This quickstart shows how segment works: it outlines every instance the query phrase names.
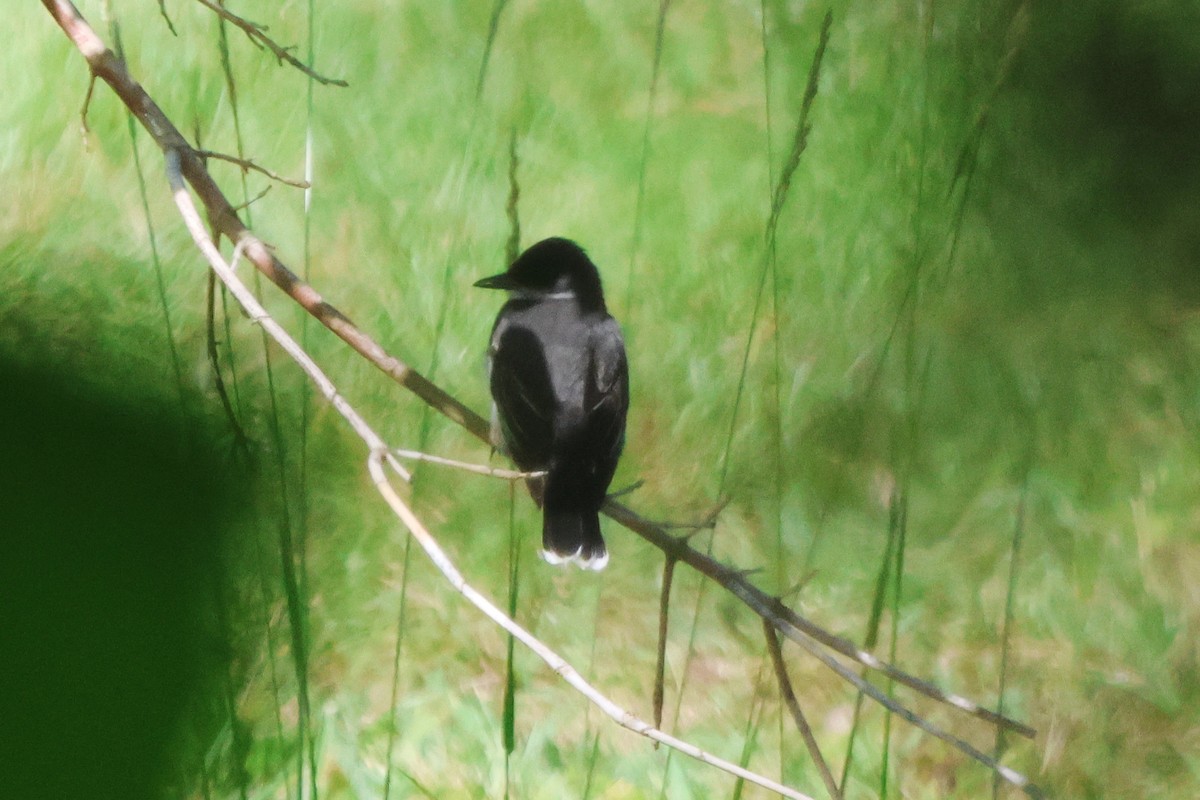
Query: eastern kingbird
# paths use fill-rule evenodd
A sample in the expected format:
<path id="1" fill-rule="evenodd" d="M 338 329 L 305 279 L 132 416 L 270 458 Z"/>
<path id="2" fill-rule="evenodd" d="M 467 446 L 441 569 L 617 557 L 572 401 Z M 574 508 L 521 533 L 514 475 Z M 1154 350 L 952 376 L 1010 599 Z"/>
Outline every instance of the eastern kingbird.
<path id="1" fill-rule="evenodd" d="M 622 452 L 629 397 L 627 360 L 619 325 L 607 312 L 598 270 L 578 244 L 563 238 L 548 238 L 528 248 L 505 272 L 476 282 L 476 287 L 507 290 L 510 297 L 500 311 L 491 334 L 488 363 L 493 407 L 492 440 L 524 471 L 546 471 L 545 477 L 529 481 L 530 492 L 543 510 L 543 558 L 553 565 L 573 560 L 585 569 L 602 570 L 609 559 L 597 517 Z"/>

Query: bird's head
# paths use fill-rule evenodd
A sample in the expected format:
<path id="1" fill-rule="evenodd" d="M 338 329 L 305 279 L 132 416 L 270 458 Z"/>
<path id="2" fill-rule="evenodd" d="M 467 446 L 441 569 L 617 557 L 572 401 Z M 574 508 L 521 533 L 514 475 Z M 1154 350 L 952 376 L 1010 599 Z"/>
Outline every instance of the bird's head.
<path id="1" fill-rule="evenodd" d="M 505 272 L 477 281 L 474 285 L 481 288 L 504 289 L 517 296 L 531 300 L 556 299 L 575 299 L 584 310 L 605 311 L 603 292 L 597 268 L 578 244 L 565 238 L 554 237 L 543 240 L 524 251 Z"/>

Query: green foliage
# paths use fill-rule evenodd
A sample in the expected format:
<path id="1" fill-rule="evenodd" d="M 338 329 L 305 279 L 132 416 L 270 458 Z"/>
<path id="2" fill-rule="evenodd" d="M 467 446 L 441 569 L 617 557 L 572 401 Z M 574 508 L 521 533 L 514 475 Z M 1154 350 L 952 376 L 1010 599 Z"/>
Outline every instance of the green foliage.
<path id="1" fill-rule="evenodd" d="M 907 502 L 902 597 L 871 623 L 905 669 L 995 706 L 1015 516 L 1026 480 L 1024 528 L 1008 644 L 1005 707 L 1040 730 L 1036 743 L 1011 742 L 1005 760 L 1059 797 L 1194 797 L 1198 793 L 1200 524 L 1195 509 L 1200 333 L 1197 322 L 1200 39 L 1195 13 L 1155 3 L 837 4 L 807 142 L 778 224 L 778 306 L 762 305 L 723 487 L 733 500 L 715 534 L 714 553 L 743 566 L 765 565 L 764 586 L 802 584 L 800 610 L 850 639 L 865 633 L 889 530 L 889 497 L 896 486 Z M 630 502 L 651 518 L 691 519 L 713 506 L 761 266 L 772 187 L 786 159 L 825 6 L 767 2 L 769 126 L 757 4 L 671 4 L 650 128 L 638 254 L 631 253 L 658 4 L 505 3 L 481 91 L 476 94 L 493 2 L 377 5 L 350 0 L 316 7 L 316 69 L 351 86 L 315 89 L 311 280 L 321 293 L 391 350 L 481 412 L 487 403 L 482 351 L 497 299 L 468 287 L 503 266 L 510 132 L 517 131 L 523 246 L 554 233 L 578 239 L 598 262 L 629 343 L 634 394 L 628 449 L 615 484 L 646 480 Z M 415 555 L 405 575 L 403 534 L 363 476 L 361 448 L 322 402 L 309 406 L 306 445 L 299 445 L 304 393 L 299 373 L 271 351 L 281 441 L 272 438 L 264 353 L 257 331 L 232 310 L 231 338 L 238 417 L 254 442 L 247 513 L 222 532 L 233 721 L 219 686 L 179 726 L 199 743 L 170 767 L 192 788 L 202 762 L 211 797 L 296 796 L 297 688 L 278 548 L 279 520 L 293 520 L 306 618 L 307 678 L 319 789 L 331 798 L 381 794 L 389 751 L 391 797 L 503 795 L 507 642 Z M 138 136 L 184 387 L 175 381 L 122 106 L 98 85 L 82 141 L 77 113 L 87 83 L 84 62 L 36 2 L 11 13 L 0 130 L 0 346 L 4 362 L 65 373 L 80 385 L 180 403 L 234 463 L 233 435 L 224 425 L 204 352 L 203 265 L 174 214 L 153 143 Z M 515 797 L 647 797 L 705 797 L 733 793 L 734 779 L 659 751 L 608 724 L 520 647 L 513 656 L 515 746 L 506 773 Z M 516 616 L 627 707 L 648 716 L 661 564 L 642 542 L 610 525 L 613 562 L 603 576 L 550 570 L 525 553 Z M 757 620 L 716 591 L 706 593 L 689 673 L 681 675 L 698 578 L 680 569 L 668 653 L 668 706 L 685 691 L 679 733 L 731 759 L 754 737 L 750 767 L 821 790 L 794 731 L 781 738 L 774 691 L 755 730 L 748 729 L 762 655 Z M 131 69 L 181 130 L 215 151 L 236 149 L 213 15 L 195 3 L 166 4 L 179 35 L 171 36 L 152 3 L 114 3 Z M 477 586 L 493 598 L 508 596 L 508 488 L 502 483 L 423 464 L 415 507 Z M 891 796 L 975 798 L 990 791 L 990 774 L 897 720 L 885 753 L 881 710 L 866 703 L 856 738 L 850 796 L 875 796 L 885 762 Z M 306 81 L 229 29 L 243 139 L 253 160 L 285 175 L 304 173 Z M 309 350 L 391 445 L 414 447 L 477 462 L 490 454 L 348 352 L 336 338 L 313 325 Z M 848 740 L 855 695 L 802 655 L 788 650 L 798 695 L 836 767 Z M 277 185 L 252 207 L 256 231 L 298 269 L 305 221 L 302 192 Z M 307 41 L 303 3 L 243 10 L 283 45 Z M 987 750 L 990 734 L 949 711 L 920 707 Z M 389 712 L 402 581 L 407 594 L 395 716 Z M 267 287 L 265 303 L 294 332 L 301 314 Z M 536 531 L 537 511 L 518 493 L 514 525 Z M 231 198 L 241 193 L 236 167 L 210 164 Z M 775 495 L 775 432 L 782 429 L 782 495 Z M 783 379 L 776 409 L 772 347 L 778 340 Z M 273 464 L 282 451 L 287 503 Z M 81 9 L 104 32 L 99 6 Z M 252 197 L 270 184 L 251 172 Z"/>

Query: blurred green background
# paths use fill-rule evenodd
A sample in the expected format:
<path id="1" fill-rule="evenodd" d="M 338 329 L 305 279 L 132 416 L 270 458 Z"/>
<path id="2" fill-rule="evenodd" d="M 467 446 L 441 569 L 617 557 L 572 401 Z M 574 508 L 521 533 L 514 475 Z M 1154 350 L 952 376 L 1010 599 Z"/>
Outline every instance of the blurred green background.
<path id="1" fill-rule="evenodd" d="M 691 520 L 730 497 L 711 542 L 716 557 L 763 571 L 754 577 L 825 627 L 862 642 L 890 536 L 904 535 L 903 582 L 884 616 L 877 651 L 952 691 L 1007 710 L 1039 730 L 1034 742 L 1011 741 L 1003 759 L 1059 798 L 1200 796 L 1200 518 L 1196 502 L 1200 340 L 1200 13 L 1186 3 L 671 3 L 665 18 L 657 81 L 652 83 L 659 3 L 250 3 L 232 7 L 349 88 L 314 87 L 196 3 L 168 0 L 173 36 L 154 2 L 80 5 L 110 46 L 117 21 L 131 71 L 186 135 L 294 178 L 304 175 L 306 136 L 313 145 L 313 193 L 276 185 L 245 214 L 255 231 L 370 335 L 482 413 L 488 405 L 482 353 L 498 299 L 469 285 L 504 266 L 510 137 L 516 135 L 522 246 L 554 234 L 578 239 L 599 265 L 632 359 L 633 406 L 618 486 L 645 480 L 628 502 L 651 519 Z M 205 352 L 205 268 L 171 206 L 157 149 L 141 131 L 131 143 L 124 107 L 99 85 L 81 135 L 86 64 L 38 2 L 10 8 L 0 107 L 0 652 L 5 652 L 0 768 L 27 797 L 75 795 L 80 777 L 95 797 L 501 797 L 734 797 L 734 779 L 612 726 L 528 653 L 516 652 L 516 747 L 506 767 L 503 739 L 506 642 L 408 544 L 365 477 L 363 448 L 278 351 L 234 309 L 218 327 L 225 379 L 250 447 L 242 448 L 222 412 Z M 520 556 L 517 617 L 625 707 L 649 715 L 662 567 L 656 550 L 609 522 L 612 564 L 601 576 L 551 570 L 536 560 L 537 510 L 502 482 L 423 465 L 411 493 L 414 506 L 474 584 L 495 599 L 508 597 L 510 535 Z M 750 613 L 680 569 L 667 654 L 667 730 L 821 795 L 820 781 L 765 675 L 761 632 Z M 483 462 L 489 452 L 379 374 L 266 285 L 263 298 L 391 445 Z M 885 715 L 868 704 L 859 728 L 847 797 L 976 798 L 992 794 L 990 773 L 899 721 L 885 749 Z M 798 693 L 832 762 L 841 769 L 855 694 L 809 658 L 787 650 Z M 785 163 L 825 10 L 834 14 L 807 140 L 778 224 L 775 270 L 763 274 L 771 193 Z M 897 689 L 897 695 L 989 753 L 995 737 L 987 727 Z M 210 167 L 234 201 L 256 197 L 271 181 L 215 160 Z M 145 171 L 146 217 L 133 154 Z M 222 73 L 223 37 L 236 89 Z"/>

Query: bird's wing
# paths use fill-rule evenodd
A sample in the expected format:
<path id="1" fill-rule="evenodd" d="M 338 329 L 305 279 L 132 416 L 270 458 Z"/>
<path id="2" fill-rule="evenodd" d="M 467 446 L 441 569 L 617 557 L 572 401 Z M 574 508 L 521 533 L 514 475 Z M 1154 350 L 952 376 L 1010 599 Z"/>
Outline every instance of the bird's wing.
<path id="1" fill-rule="evenodd" d="M 623 447 L 625 421 L 629 403 L 629 390 L 628 367 L 623 339 L 618 324 L 608 316 L 601 324 L 596 326 L 591 336 L 591 367 L 588 379 L 588 392 L 587 413 L 596 441 L 609 448 L 614 462 Z"/>
<path id="2" fill-rule="evenodd" d="M 495 325 L 490 352 L 490 384 L 505 443 L 510 454 L 522 469 L 541 468 L 548 458 L 547 450 L 553 438 L 553 414 L 557 406 L 540 343 L 526 327 L 508 324 L 502 320 Z"/>

